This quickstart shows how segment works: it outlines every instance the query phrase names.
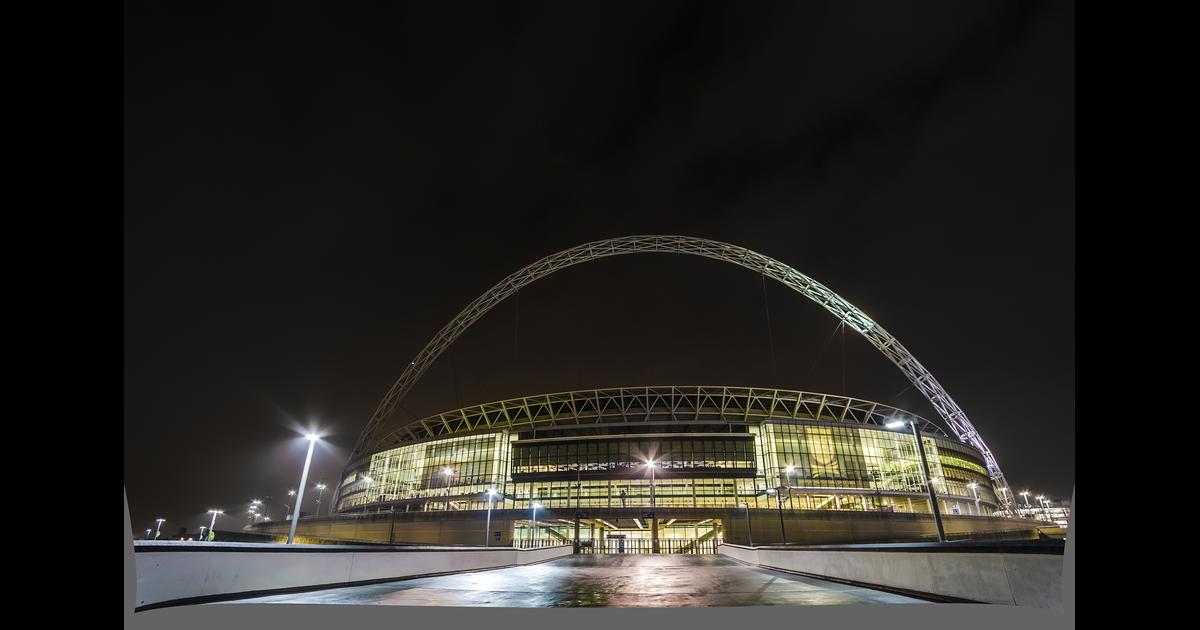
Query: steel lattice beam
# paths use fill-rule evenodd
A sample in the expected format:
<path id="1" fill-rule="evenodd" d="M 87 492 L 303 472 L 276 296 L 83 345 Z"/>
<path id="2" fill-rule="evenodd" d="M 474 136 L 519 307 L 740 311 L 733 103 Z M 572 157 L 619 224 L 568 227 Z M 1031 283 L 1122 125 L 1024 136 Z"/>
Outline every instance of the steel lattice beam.
<path id="1" fill-rule="evenodd" d="M 781 389 L 721 386 L 671 386 L 667 385 L 583 390 L 535 395 L 478 404 L 437 414 L 396 429 L 374 443 L 374 450 L 385 449 L 477 431 L 547 429 L 584 425 L 644 423 L 717 424 L 758 424 L 768 419 L 813 420 L 829 423 L 852 423 L 882 426 L 898 416 L 915 421 L 922 433 L 950 437 L 941 427 L 920 416 L 887 405 L 845 396 Z M 505 412 L 512 408 L 522 409 L 524 413 L 514 416 Z"/>
<path id="2" fill-rule="evenodd" d="M 1002 500 L 1009 509 L 1013 498 L 996 459 L 966 415 L 933 376 L 899 341 L 860 310 L 823 285 L 793 268 L 769 257 L 735 245 L 707 239 L 668 235 L 638 235 L 590 242 L 547 256 L 506 277 L 470 304 L 439 331 L 411 362 L 384 397 L 356 442 L 350 461 L 362 455 L 374 442 L 375 438 L 408 392 L 436 359 L 473 323 L 502 301 L 527 285 L 556 271 L 578 264 L 612 256 L 643 253 L 671 253 L 695 255 L 735 264 L 772 278 L 819 304 L 861 335 L 901 370 L 914 386 L 926 397 L 950 430 L 962 441 L 969 443 L 982 453 L 995 484 L 1005 490 Z"/>

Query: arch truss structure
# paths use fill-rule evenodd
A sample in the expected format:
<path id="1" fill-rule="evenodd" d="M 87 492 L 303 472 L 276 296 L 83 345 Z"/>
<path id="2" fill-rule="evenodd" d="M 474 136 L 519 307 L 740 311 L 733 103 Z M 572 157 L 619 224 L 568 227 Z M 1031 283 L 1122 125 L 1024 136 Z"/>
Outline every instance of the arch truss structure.
<path id="1" fill-rule="evenodd" d="M 378 406 L 357 441 L 350 460 L 359 458 L 380 443 L 380 433 L 405 396 L 435 360 L 472 324 L 501 302 L 527 285 L 561 269 L 611 256 L 647 253 L 666 253 L 694 255 L 734 264 L 771 278 L 817 303 L 862 336 L 902 371 L 909 380 L 929 401 L 944 423 L 960 441 L 971 444 L 983 454 L 990 474 L 1002 495 L 1001 501 L 1010 509 L 1013 497 L 995 457 L 965 414 L 933 376 L 898 340 L 856 307 L 820 283 L 782 262 L 742 247 L 714 240 L 676 235 L 634 235 L 585 243 L 545 257 L 509 275 L 468 305 L 436 334 L 408 365 Z"/>

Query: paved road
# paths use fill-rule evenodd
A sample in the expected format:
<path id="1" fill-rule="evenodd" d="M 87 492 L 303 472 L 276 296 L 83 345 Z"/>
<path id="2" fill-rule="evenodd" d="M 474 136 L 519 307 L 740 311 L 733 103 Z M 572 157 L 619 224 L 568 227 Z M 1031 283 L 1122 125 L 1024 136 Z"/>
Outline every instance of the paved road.
<path id="1" fill-rule="evenodd" d="M 752 567 L 715 555 L 579 555 L 535 565 L 301 593 L 250 598 L 227 603 L 374 604 L 416 606 L 527 607 L 678 607 L 897 603 L 924 603 L 919 600 L 898 595 Z"/>

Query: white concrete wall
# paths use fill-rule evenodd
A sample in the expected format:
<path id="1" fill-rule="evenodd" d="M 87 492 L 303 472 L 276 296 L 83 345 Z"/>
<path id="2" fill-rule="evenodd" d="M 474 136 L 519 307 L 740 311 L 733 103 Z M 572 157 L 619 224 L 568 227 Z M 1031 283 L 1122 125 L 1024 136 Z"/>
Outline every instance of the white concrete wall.
<path id="1" fill-rule="evenodd" d="M 719 553 L 747 563 L 773 568 L 990 603 L 1026 606 L 1062 611 L 1062 555 L 1018 553 L 962 553 L 950 552 L 835 550 L 790 550 L 746 547 L 724 544 L 719 549 Z"/>
<path id="2" fill-rule="evenodd" d="M 276 589 L 333 585 L 373 580 L 396 579 L 420 575 L 485 569 L 534 563 L 572 554 L 571 545 L 527 550 L 508 548 L 470 548 L 424 547 L 399 551 L 326 545 L 300 545 L 285 550 L 278 544 L 250 543 L 206 543 L 138 542 L 134 544 L 137 579 L 137 607 L 190 598 Z M 170 552 L 162 548 L 175 546 Z"/>

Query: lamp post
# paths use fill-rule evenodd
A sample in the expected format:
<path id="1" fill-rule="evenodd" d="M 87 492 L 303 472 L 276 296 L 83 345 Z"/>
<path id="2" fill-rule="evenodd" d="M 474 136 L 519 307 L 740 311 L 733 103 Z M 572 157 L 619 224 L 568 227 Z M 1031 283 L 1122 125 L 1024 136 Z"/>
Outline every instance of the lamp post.
<path id="1" fill-rule="evenodd" d="M 783 496 L 782 491 L 782 487 L 778 488 L 767 488 L 767 494 L 775 497 L 780 522 L 782 543 L 787 544 L 785 525 L 782 510 Z"/>
<path id="2" fill-rule="evenodd" d="M 750 510 L 748 502 L 741 504 L 745 509 L 745 510 L 749 541 L 749 546 L 752 547 L 754 546 L 753 542 L 752 529 L 750 515 Z"/>
<path id="3" fill-rule="evenodd" d="M 309 443 L 307 454 L 299 486 L 299 491 L 297 499 L 296 516 L 291 521 L 287 544 L 294 544 L 294 539 L 300 512 L 302 507 L 303 497 L 305 487 L 315 445 L 319 437 L 315 434 L 307 434 L 305 437 Z"/>
<path id="4" fill-rule="evenodd" d="M 977 482 L 972 482 L 967 485 L 972 491 L 974 495 L 975 513 L 978 517 L 980 511 L 979 506 L 979 499 L 977 490 L 978 486 Z"/>
<path id="5" fill-rule="evenodd" d="M 1031 493 L 1027 490 L 1020 493 L 1019 494 L 1024 497 L 1026 503 L 1027 511 L 1027 516 L 1031 507 L 1028 500 L 1028 496 Z"/>
<path id="6" fill-rule="evenodd" d="M 934 515 L 939 542 L 946 542 L 945 534 L 941 515 L 929 471 L 926 455 L 920 435 L 914 421 L 910 420 L 906 424 L 911 428 L 920 458 L 924 479 L 932 511 Z M 889 422 L 884 426 L 894 429 L 903 426 L 905 421 L 895 421 Z"/>
<path id="7" fill-rule="evenodd" d="M 320 513 L 323 496 L 323 493 L 327 486 L 323 483 L 318 483 L 315 487 L 319 492 L 318 500 L 317 501 L 316 516 L 320 516 Z"/>
<path id="8" fill-rule="evenodd" d="M 793 465 L 788 465 L 785 469 L 787 476 L 788 502 L 789 510 L 794 510 L 792 494 L 792 476 L 795 469 Z"/>
<path id="9" fill-rule="evenodd" d="M 490 547 L 490 517 L 494 499 L 496 492 L 492 487 L 487 490 L 488 502 L 485 530 L 485 547 Z"/>
<path id="10" fill-rule="evenodd" d="M 215 521 L 218 514 L 223 514 L 223 511 L 219 509 L 211 509 L 207 512 L 212 514 L 212 517 L 209 528 L 209 535 L 210 539 L 215 538 Z"/>
<path id="11" fill-rule="evenodd" d="M 655 493 L 655 473 L 658 463 L 654 460 L 649 460 L 646 464 L 650 472 L 650 498 L 652 511 L 651 512 L 652 553 L 660 553 L 659 534 L 657 524 L 657 519 Z"/>
<path id="12" fill-rule="evenodd" d="M 199 539 L 197 540 L 203 541 L 205 536 L 204 533 L 207 528 L 206 526 L 200 526 L 200 530 Z"/>
<path id="13" fill-rule="evenodd" d="M 532 526 L 530 540 L 530 548 L 534 547 L 536 541 L 537 523 L 537 519 L 536 514 L 538 509 L 542 507 L 541 504 L 536 501 L 531 504 L 532 512 Z"/>
<path id="14" fill-rule="evenodd" d="M 152 528 L 147 528 L 146 531 L 144 539 L 149 540 L 150 538 L 150 534 L 152 530 Z"/>
<path id="15" fill-rule="evenodd" d="M 454 471 L 448 467 L 445 467 L 441 472 L 446 478 L 446 510 L 449 511 L 450 509 L 450 487 L 451 481 Z"/>
<path id="16" fill-rule="evenodd" d="M 154 539 L 158 539 L 160 535 L 161 524 L 166 520 L 160 517 L 155 520 L 156 524 L 154 536 Z"/>
<path id="17" fill-rule="evenodd" d="M 293 490 L 288 490 L 287 496 L 289 497 L 288 501 L 285 505 L 285 512 L 286 510 L 285 520 L 290 520 L 292 517 L 291 511 L 292 511 L 291 501 L 290 497 L 295 496 L 296 492 L 293 488 Z"/>

